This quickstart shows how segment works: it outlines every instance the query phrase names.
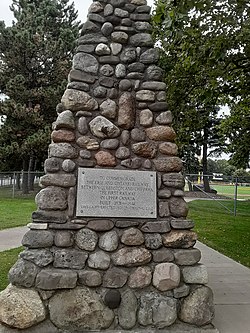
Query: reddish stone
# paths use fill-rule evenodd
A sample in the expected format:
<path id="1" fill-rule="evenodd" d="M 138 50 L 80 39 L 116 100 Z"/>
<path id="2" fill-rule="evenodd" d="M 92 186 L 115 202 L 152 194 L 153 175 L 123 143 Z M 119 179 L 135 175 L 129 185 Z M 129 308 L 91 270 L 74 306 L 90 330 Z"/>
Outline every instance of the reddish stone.
<path id="1" fill-rule="evenodd" d="M 75 135 L 72 131 L 66 130 L 56 130 L 58 131 L 53 131 L 51 135 L 52 141 L 56 143 L 63 142 L 73 142 L 75 139 Z"/>
<path id="2" fill-rule="evenodd" d="M 177 288 L 180 282 L 180 270 L 178 266 L 172 263 L 162 263 L 157 265 L 156 264 L 155 270 L 153 276 L 153 284 L 157 289 L 161 291 L 165 291 Z"/>
<path id="3" fill-rule="evenodd" d="M 195 244 L 197 240 L 197 235 L 195 232 L 187 230 L 186 231 L 180 230 L 172 230 L 172 231 L 166 234 L 162 235 L 163 244 L 167 247 L 176 248 L 189 248 L 195 245 Z"/>
<path id="4" fill-rule="evenodd" d="M 117 266 L 123 266 L 127 267 L 140 266 L 142 265 L 150 262 L 152 257 L 151 252 L 144 248 L 134 248 L 124 247 L 126 248 L 122 248 L 112 255 L 112 260 L 114 265 Z"/>
<path id="5" fill-rule="evenodd" d="M 186 217 L 188 213 L 188 208 L 187 204 L 183 198 L 181 197 L 172 197 L 169 201 L 169 206 L 171 215 L 178 218 L 182 217 Z"/>
<path id="6" fill-rule="evenodd" d="M 178 148 L 176 144 L 174 143 L 168 142 L 164 142 L 159 145 L 159 150 L 162 154 L 166 155 L 175 156 L 178 154 Z"/>
<path id="7" fill-rule="evenodd" d="M 132 149 L 133 152 L 137 155 L 147 158 L 154 158 L 157 152 L 156 144 L 155 146 L 153 143 L 143 142 L 138 142 L 140 143 L 133 144 Z"/>
<path id="8" fill-rule="evenodd" d="M 149 139 L 157 141 L 172 141 L 176 138 L 176 134 L 172 127 L 166 126 L 155 126 L 157 127 L 153 127 L 145 129 L 146 133 L 149 138 Z"/>
<path id="9" fill-rule="evenodd" d="M 129 229 L 124 231 L 121 238 L 121 241 L 123 244 L 130 245 L 134 246 L 143 244 L 144 242 L 144 238 L 143 233 L 139 230 L 135 228 L 131 228 Z"/>
<path id="10" fill-rule="evenodd" d="M 152 273 L 150 268 L 148 267 L 138 267 L 129 277 L 129 279 L 128 284 L 130 288 L 144 288 L 150 285 L 152 278 Z"/>
<path id="11" fill-rule="evenodd" d="M 111 166 L 116 166 L 116 160 L 114 156 L 108 152 L 103 151 L 99 151 L 99 152 L 95 154 L 95 158 L 99 166 L 108 166 L 113 167 Z"/>
<path id="12" fill-rule="evenodd" d="M 178 172 L 182 170 L 183 165 L 181 159 L 177 157 L 165 157 L 167 158 L 163 158 L 155 159 L 153 162 L 157 171 L 164 172 Z"/>
<path id="13" fill-rule="evenodd" d="M 118 125 L 125 129 L 131 129 L 134 127 L 135 121 L 135 113 L 136 115 L 135 108 L 135 102 L 134 98 L 132 94 L 128 92 L 124 92 L 121 96 L 119 100 L 118 123 Z"/>

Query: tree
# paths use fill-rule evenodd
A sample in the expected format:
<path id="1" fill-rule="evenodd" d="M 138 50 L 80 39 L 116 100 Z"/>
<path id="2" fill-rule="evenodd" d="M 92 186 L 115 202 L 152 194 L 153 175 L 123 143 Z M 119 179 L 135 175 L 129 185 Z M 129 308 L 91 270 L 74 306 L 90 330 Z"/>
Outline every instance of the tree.
<path id="1" fill-rule="evenodd" d="M 220 106 L 227 104 L 231 107 L 237 104 L 237 100 L 246 100 L 249 82 L 249 71 L 250 67 L 249 52 L 250 3 L 245 0 L 227 0 L 223 1 L 209 0 L 192 1 L 182 0 L 177 1 L 171 0 L 159 0 L 153 17 L 154 33 L 155 38 L 161 48 L 161 57 L 160 64 L 164 70 L 167 87 L 167 98 L 170 110 L 173 112 L 177 131 L 178 139 L 182 151 L 191 146 L 198 156 L 203 145 L 203 172 L 206 172 L 206 145 L 215 147 L 218 152 L 226 149 L 226 130 L 221 130 L 222 125 L 228 129 L 228 124 L 223 122 L 217 117 Z M 239 127 L 240 132 L 245 130 Z"/>
<path id="2" fill-rule="evenodd" d="M 15 169 L 27 171 L 31 160 L 44 159 L 49 141 L 51 123 L 56 119 L 56 106 L 59 101 L 65 87 L 68 73 L 71 66 L 71 60 L 75 43 L 79 33 L 80 27 L 79 22 L 76 21 L 77 15 L 73 4 L 68 4 L 69 0 L 13 0 L 11 7 L 15 20 L 10 27 L 6 27 L 4 22 L 0 22 L 0 92 L 8 97 L 0 105 L 0 116 L 4 115 L 5 119 L 0 131 L 0 158 L 10 167 L 15 160 Z"/>

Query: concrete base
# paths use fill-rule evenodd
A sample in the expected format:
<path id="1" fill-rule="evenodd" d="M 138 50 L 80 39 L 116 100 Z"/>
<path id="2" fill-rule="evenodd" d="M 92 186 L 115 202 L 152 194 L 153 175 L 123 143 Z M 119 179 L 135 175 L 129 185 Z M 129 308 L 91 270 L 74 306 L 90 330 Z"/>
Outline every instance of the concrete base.
<path id="1" fill-rule="evenodd" d="M 95 332 L 112 333 L 129 333 L 127 332 L 134 333 L 221 333 L 217 329 L 212 326 L 214 325 L 208 325 L 204 327 L 200 328 L 194 327 L 194 326 L 181 323 L 182 324 L 175 324 L 168 328 L 159 330 L 157 329 L 135 329 L 127 331 L 128 330 L 114 330 L 92 331 L 66 331 L 58 329 L 48 320 L 38 325 L 24 330 L 14 329 L 9 328 L 0 324 L 0 333 L 21 333 L 19 332 L 26 333 L 91 333 Z"/>

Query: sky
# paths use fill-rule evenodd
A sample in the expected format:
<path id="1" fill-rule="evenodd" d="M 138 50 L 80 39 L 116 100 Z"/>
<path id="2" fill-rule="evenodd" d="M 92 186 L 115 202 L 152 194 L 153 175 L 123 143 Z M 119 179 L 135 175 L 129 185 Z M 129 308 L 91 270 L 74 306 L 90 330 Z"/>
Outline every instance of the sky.
<path id="1" fill-rule="evenodd" d="M 12 4 L 12 0 L 0 0 L 0 20 L 4 20 L 6 25 L 11 25 L 12 20 L 13 18 L 12 13 L 8 7 Z M 85 22 L 86 20 L 88 9 L 92 2 L 92 0 L 74 0 L 75 6 L 75 7 L 78 11 L 78 18 L 81 22 Z M 148 0 L 148 5 L 152 6 L 154 2 L 154 0 Z M 74 1 L 69 1 L 72 2 Z"/>

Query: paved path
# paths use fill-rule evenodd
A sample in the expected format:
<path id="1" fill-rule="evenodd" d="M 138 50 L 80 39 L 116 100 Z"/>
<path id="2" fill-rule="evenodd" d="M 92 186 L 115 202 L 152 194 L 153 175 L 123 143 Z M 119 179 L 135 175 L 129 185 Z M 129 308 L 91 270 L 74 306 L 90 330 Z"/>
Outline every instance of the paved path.
<path id="1" fill-rule="evenodd" d="M 200 249 L 202 253 L 202 262 L 207 266 L 209 274 L 209 285 L 212 289 L 214 293 L 214 299 L 215 303 L 216 315 L 214 322 L 215 327 L 222 333 L 250 333 L 250 270 L 216 251 L 198 242 L 196 247 Z M 0 251 L 2 251 L 20 246 L 22 237 L 28 229 L 25 227 L 20 227 L 1 231 L 0 232 Z"/>

